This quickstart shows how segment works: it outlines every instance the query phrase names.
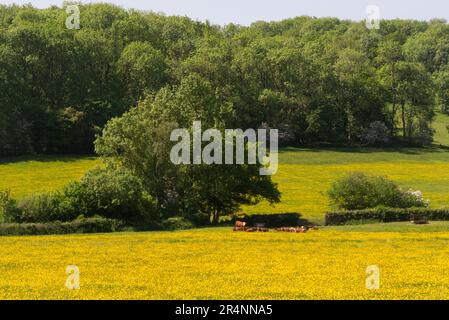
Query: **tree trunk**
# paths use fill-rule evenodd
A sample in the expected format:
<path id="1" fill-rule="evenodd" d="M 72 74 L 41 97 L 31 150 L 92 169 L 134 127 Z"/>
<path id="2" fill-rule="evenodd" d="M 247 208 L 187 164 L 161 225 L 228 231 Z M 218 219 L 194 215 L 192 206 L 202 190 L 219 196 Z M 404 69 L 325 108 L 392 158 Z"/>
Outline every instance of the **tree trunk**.
<path id="1" fill-rule="evenodd" d="M 410 111 L 407 118 L 408 119 L 407 122 L 408 123 L 407 128 L 407 132 L 408 132 L 407 134 L 410 139 L 412 137 L 413 129 L 413 113 L 414 112 Z"/>
<path id="2" fill-rule="evenodd" d="M 218 211 L 214 211 L 212 218 L 212 224 L 217 225 L 218 225 L 219 221 L 219 213 Z"/>
<path id="3" fill-rule="evenodd" d="M 396 117 L 397 107 L 395 103 L 393 103 L 392 109 L 391 122 L 391 127 L 394 135 L 396 132 Z"/>
<path id="4" fill-rule="evenodd" d="M 401 115 L 402 121 L 403 137 L 405 141 L 407 135 L 406 124 L 406 123 L 405 106 L 403 102 L 401 105 Z"/>

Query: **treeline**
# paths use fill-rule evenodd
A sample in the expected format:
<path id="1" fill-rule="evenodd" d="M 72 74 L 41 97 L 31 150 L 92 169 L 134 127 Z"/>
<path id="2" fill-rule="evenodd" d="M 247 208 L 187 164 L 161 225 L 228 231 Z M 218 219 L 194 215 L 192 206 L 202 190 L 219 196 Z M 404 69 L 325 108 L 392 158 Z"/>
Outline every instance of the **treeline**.
<path id="1" fill-rule="evenodd" d="M 330 18 L 299 17 L 278 22 L 257 22 L 248 27 L 229 25 L 221 27 L 181 17 L 169 17 L 159 14 L 127 10 L 108 4 L 79 5 L 81 26 L 79 30 L 66 29 L 65 22 L 67 17 L 64 8 L 55 7 L 39 10 L 29 6 L 0 6 L 0 155 L 15 155 L 31 153 L 93 153 L 93 142 L 108 120 L 121 115 L 145 97 L 157 97 L 162 89 L 166 92 L 182 92 L 183 102 L 200 101 L 225 123 L 228 128 L 255 128 L 263 126 L 280 129 L 282 144 L 299 145 L 314 143 L 363 144 L 381 144 L 397 141 L 405 143 L 431 143 L 433 134 L 431 123 L 436 109 L 449 113 L 449 27 L 444 20 L 425 22 L 400 20 L 382 21 L 379 30 L 367 30 L 364 24 Z M 209 100 L 199 96 L 203 91 L 214 94 Z"/>

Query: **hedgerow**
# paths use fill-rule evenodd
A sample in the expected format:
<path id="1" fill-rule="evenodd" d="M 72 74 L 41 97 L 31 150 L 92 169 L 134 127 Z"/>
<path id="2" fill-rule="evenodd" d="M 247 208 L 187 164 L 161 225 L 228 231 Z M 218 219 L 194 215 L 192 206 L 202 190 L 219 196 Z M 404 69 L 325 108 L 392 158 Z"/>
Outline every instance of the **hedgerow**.
<path id="1" fill-rule="evenodd" d="M 412 217 L 421 218 L 432 221 L 449 221 L 449 209 L 410 208 L 373 208 L 375 209 L 352 210 L 329 212 L 325 215 L 325 225 L 342 225 L 358 223 L 387 222 L 393 222 L 410 221 Z"/>

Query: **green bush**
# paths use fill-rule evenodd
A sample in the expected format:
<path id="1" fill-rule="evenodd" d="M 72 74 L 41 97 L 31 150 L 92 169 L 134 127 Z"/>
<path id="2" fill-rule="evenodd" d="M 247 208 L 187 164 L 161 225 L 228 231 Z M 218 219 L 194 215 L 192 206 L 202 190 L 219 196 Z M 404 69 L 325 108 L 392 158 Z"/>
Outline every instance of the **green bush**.
<path id="1" fill-rule="evenodd" d="M 67 210 L 66 204 L 68 199 L 64 192 L 56 192 L 54 193 L 48 193 L 28 196 L 15 203 L 15 206 L 14 210 L 9 210 L 5 217 L 4 222 L 15 223 L 42 223 L 54 221 L 72 221 L 79 215 L 79 211 L 73 206 L 73 210 Z"/>
<path id="2" fill-rule="evenodd" d="M 57 192 L 31 196 L 23 199 L 17 204 L 11 202 L 9 207 L 15 207 L 14 211 L 10 208 L 4 213 L 5 222 L 28 223 L 59 221 L 71 221 L 81 215 L 87 217 L 100 216 L 106 218 L 122 220 L 132 225 L 137 225 L 147 228 L 154 227 L 160 219 L 156 204 L 152 197 L 145 192 L 140 180 L 127 171 L 122 169 L 112 170 L 96 169 L 89 172 L 78 182 L 69 183 L 63 190 Z"/>
<path id="3" fill-rule="evenodd" d="M 0 224 L 0 236 L 11 235 L 39 235 L 60 234 L 83 233 L 103 233 L 120 231 L 124 228 L 124 224 L 118 220 L 108 219 L 100 217 L 94 217 L 90 218 L 83 218 L 68 222 L 31 223 L 6 223 Z"/>
<path id="4" fill-rule="evenodd" d="M 282 214 L 241 214 L 236 216 L 236 219 L 247 222 L 248 226 L 253 226 L 256 224 L 263 224 L 267 227 L 271 228 L 278 227 L 283 227 L 305 225 L 309 222 L 301 219 L 301 215 L 298 213 L 284 213 Z"/>
<path id="5" fill-rule="evenodd" d="M 16 200 L 12 199 L 9 190 L 4 190 L 0 191 L 0 223 L 7 222 L 13 217 L 19 214 L 19 211 L 17 207 L 17 203 Z"/>
<path id="6" fill-rule="evenodd" d="M 449 209 L 411 208 L 377 208 L 373 209 L 353 210 L 330 212 L 325 215 L 325 225 L 337 225 L 356 224 L 382 222 L 393 222 L 410 221 L 412 215 L 415 217 L 421 217 L 431 221 L 449 221 Z"/>
<path id="7" fill-rule="evenodd" d="M 188 220 L 189 220 L 196 226 L 205 226 L 210 224 L 210 218 L 208 214 L 206 213 L 201 212 L 197 212 L 188 215 Z"/>
<path id="8" fill-rule="evenodd" d="M 17 205 L 17 210 L 13 211 L 13 215 L 8 215 L 6 222 L 29 223 L 56 221 L 56 220 L 63 221 L 73 220 L 74 217 L 62 217 L 59 208 L 59 198 L 56 194 L 46 193 L 48 194 L 34 195 L 20 199 Z"/>
<path id="9" fill-rule="evenodd" d="M 344 177 L 333 183 L 328 193 L 332 205 L 340 209 L 349 210 L 355 210 L 379 207 L 380 206 L 396 208 L 425 207 L 429 204 L 424 201 L 420 192 L 404 191 L 394 182 L 380 176 L 370 176 L 359 172 L 355 172 Z"/>
<path id="10" fill-rule="evenodd" d="M 162 226 L 164 230 L 182 230 L 195 228 L 192 222 L 187 219 L 183 217 L 172 217 L 167 219 L 162 222 Z"/>
<path id="11" fill-rule="evenodd" d="M 63 190 L 64 198 L 61 204 L 61 212 L 70 212 L 87 216 L 99 215 L 103 217 L 122 220 L 134 224 L 150 224 L 160 219 L 155 201 L 149 194 L 145 192 L 140 180 L 125 169 L 96 169 L 87 173 L 80 182 L 70 184 Z"/>

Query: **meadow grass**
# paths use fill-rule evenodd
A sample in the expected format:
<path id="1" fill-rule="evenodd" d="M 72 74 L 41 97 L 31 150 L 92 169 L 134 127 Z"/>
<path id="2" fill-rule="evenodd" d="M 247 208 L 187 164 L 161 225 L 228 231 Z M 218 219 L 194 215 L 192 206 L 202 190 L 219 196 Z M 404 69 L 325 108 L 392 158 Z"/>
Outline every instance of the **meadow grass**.
<path id="1" fill-rule="evenodd" d="M 397 182 L 403 187 L 422 191 L 426 199 L 431 200 L 431 207 L 437 208 L 449 205 L 449 152 L 445 148 L 433 148 L 423 149 L 372 149 L 368 148 L 340 149 L 285 149 L 280 152 L 280 163 L 278 172 L 273 178 L 277 182 L 282 193 L 282 202 L 273 207 L 266 203 L 262 203 L 256 206 L 243 208 L 248 212 L 266 213 L 281 212 L 299 212 L 306 218 L 318 223 L 324 223 L 324 214 L 330 207 L 326 193 L 333 181 L 350 172 L 361 171 L 370 174 L 382 175 Z"/>
<path id="2" fill-rule="evenodd" d="M 276 232 L 258 233 L 232 232 L 231 228 L 203 229 L 169 232 L 20 237 L 3 237 L 0 249 L 0 299 L 253 299 L 449 299 L 449 274 L 447 270 L 449 251 L 449 225 L 442 223 L 440 232 L 429 232 L 433 226 L 414 226 L 412 230 L 397 232 L 380 231 L 367 233 L 366 226 L 360 227 L 352 226 L 351 232 L 337 228 L 323 228 L 304 234 L 296 234 Z M 65 270 L 68 265 L 76 265 L 80 271 L 80 290 L 68 290 L 65 286 L 67 276 Z M 380 290 L 368 290 L 365 285 L 367 276 L 366 270 L 371 264 L 380 268 Z"/>
<path id="3" fill-rule="evenodd" d="M 445 146 L 449 146 L 449 133 L 447 129 L 447 127 L 449 124 L 449 115 L 438 113 L 437 114 L 434 121 L 432 125 L 435 130 L 434 140 L 434 144 L 439 145 Z"/>
<path id="4" fill-rule="evenodd" d="M 101 161 L 95 157 L 89 156 L 26 156 L 28 157 L 5 158 L 0 160 L 0 190 L 9 189 L 13 197 L 17 198 L 21 198 L 28 195 L 58 190 L 71 181 L 80 179 L 88 170 L 101 165 Z"/>
<path id="5" fill-rule="evenodd" d="M 375 223 L 369 224 L 346 225 L 342 226 L 330 226 L 322 227 L 328 230 L 340 231 L 349 232 L 397 232 L 401 233 L 418 232 L 449 232 L 449 221 L 431 221 L 426 224 L 415 224 L 408 222 Z"/>
<path id="6" fill-rule="evenodd" d="M 280 163 L 278 172 L 273 178 L 282 193 L 282 202 L 273 207 L 264 202 L 256 206 L 244 207 L 243 211 L 250 213 L 272 213 L 299 212 L 307 219 L 319 224 L 323 223 L 325 212 L 330 209 L 326 193 L 332 182 L 345 174 L 355 171 L 362 171 L 367 173 L 383 175 L 398 182 L 401 186 L 422 191 L 426 199 L 431 200 L 431 207 L 437 208 L 449 205 L 449 151 L 444 148 L 431 147 L 420 149 L 386 149 L 364 148 L 340 149 L 298 149 L 292 148 L 281 150 L 279 156 Z M 86 171 L 100 165 L 102 161 L 93 157 L 73 157 L 42 156 L 30 158 L 20 158 L 0 161 L 0 189 L 11 189 L 13 196 L 19 198 L 30 194 L 56 190 L 64 186 L 67 182 L 81 178 Z"/>

